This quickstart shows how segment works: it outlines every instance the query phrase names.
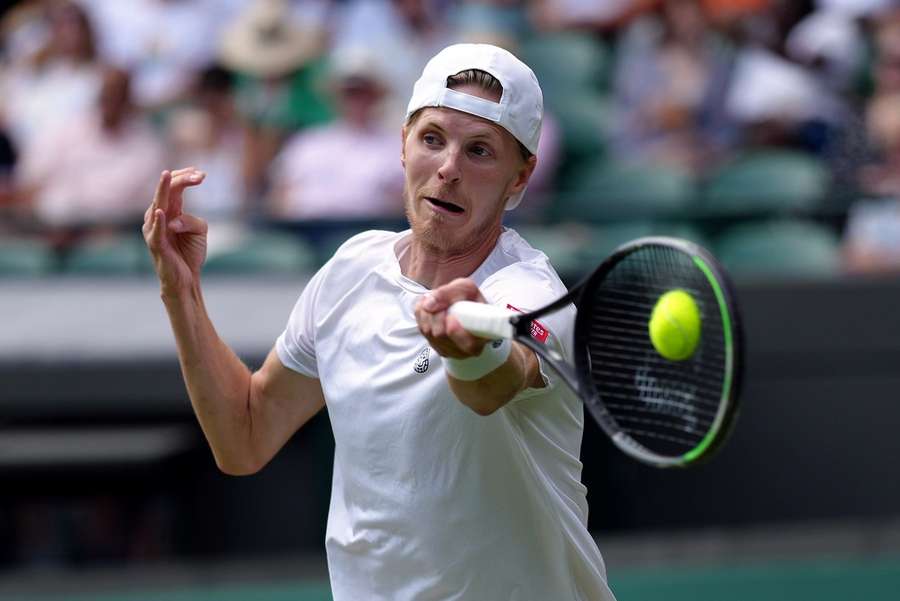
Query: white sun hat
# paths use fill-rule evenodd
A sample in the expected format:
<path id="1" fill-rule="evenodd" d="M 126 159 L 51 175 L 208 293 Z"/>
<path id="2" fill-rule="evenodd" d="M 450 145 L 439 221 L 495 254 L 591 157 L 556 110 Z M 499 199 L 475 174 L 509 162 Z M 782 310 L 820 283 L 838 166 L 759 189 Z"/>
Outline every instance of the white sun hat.
<path id="1" fill-rule="evenodd" d="M 492 121 L 507 130 L 533 154 L 537 153 L 543 114 L 543 95 L 536 77 L 531 69 L 507 50 L 489 44 L 456 44 L 443 49 L 427 63 L 420 78 L 415 84 L 406 115 L 406 121 L 418 110 L 428 107 L 442 107 L 455 109 Z M 500 102 L 494 102 L 447 88 L 448 78 L 470 69 L 480 70 L 488 73 L 499 81 L 503 89 Z M 507 200 L 506 209 L 510 210 L 516 207 L 524 194 L 524 190 Z"/>

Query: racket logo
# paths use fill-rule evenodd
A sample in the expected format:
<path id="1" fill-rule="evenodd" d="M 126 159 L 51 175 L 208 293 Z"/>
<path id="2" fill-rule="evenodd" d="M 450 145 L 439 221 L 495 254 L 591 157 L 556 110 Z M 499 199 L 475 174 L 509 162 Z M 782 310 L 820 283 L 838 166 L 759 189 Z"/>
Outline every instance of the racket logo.
<path id="1" fill-rule="evenodd" d="M 673 382 L 661 382 L 659 378 L 651 372 L 650 368 L 646 366 L 635 372 L 634 384 L 641 402 L 655 413 L 673 416 L 681 419 L 685 422 L 683 427 L 687 431 L 692 431 L 698 420 L 695 410 L 697 387 L 687 383 Z"/>
<path id="2" fill-rule="evenodd" d="M 414 363 L 414 371 L 417 373 L 424 373 L 428 370 L 430 362 L 430 354 L 431 350 L 430 347 L 426 346 L 418 353 Z"/>
<path id="3" fill-rule="evenodd" d="M 546 344 L 547 339 L 549 336 L 549 330 L 537 320 L 532 320 L 530 326 L 531 337 L 537 341 Z M 510 304 L 506 304 L 508 309 L 523 313 L 524 311 Z"/>

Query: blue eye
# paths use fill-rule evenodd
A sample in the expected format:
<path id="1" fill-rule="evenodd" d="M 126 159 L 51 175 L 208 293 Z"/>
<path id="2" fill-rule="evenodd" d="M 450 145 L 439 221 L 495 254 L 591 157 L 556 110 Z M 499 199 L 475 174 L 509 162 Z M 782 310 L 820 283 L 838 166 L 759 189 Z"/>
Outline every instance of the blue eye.
<path id="1" fill-rule="evenodd" d="M 430 145 L 434 145 L 440 142 L 439 138 L 435 135 L 431 133 L 427 133 L 423 135 L 422 139 L 426 144 Z"/>
<path id="2" fill-rule="evenodd" d="M 491 155 L 490 150 L 486 147 L 482 145 L 475 145 L 471 147 L 471 151 L 475 154 L 480 157 L 487 157 Z"/>

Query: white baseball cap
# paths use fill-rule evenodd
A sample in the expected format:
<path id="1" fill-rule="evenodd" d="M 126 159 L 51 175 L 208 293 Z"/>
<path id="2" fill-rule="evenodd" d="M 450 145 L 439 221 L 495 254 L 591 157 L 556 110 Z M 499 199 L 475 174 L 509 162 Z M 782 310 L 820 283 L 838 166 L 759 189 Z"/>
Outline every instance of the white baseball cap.
<path id="1" fill-rule="evenodd" d="M 543 95 L 536 77 L 531 69 L 507 50 L 489 44 L 456 44 L 443 49 L 427 63 L 420 78 L 415 84 L 406 115 L 406 121 L 418 110 L 428 107 L 445 107 L 468 113 L 494 122 L 508 131 L 533 154 L 537 153 L 543 114 Z M 446 88 L 448 78 L 470 69 L 480 70 L 488 73 L 499 81 L 503 90 L 498 103 Z M 524 190 L 507 200 L 506 209 L 510 210 L 516 207 L 524 194 Z"/>

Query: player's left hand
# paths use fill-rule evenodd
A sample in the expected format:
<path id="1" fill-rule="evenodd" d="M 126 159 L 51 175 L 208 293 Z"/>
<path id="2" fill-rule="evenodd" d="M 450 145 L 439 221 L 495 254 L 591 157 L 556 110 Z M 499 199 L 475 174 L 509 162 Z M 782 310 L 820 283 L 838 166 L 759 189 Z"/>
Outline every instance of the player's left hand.
<path id="1" fill-rule="evenodd" d="M 435 351 L 441 356 L 461 359 L 480 355 L 484 347 L 489 341 L 471 334 L 462 327 L 456 318 L 448 314 L 449 307 L 454 303 L 462 300 L 480 302 L 487 302 L 472 279 L 459 278 L 447 284 L 439 287 L 424 295 L 417 303 L 415 309 L 415 316 L 420 331 Z"/>

